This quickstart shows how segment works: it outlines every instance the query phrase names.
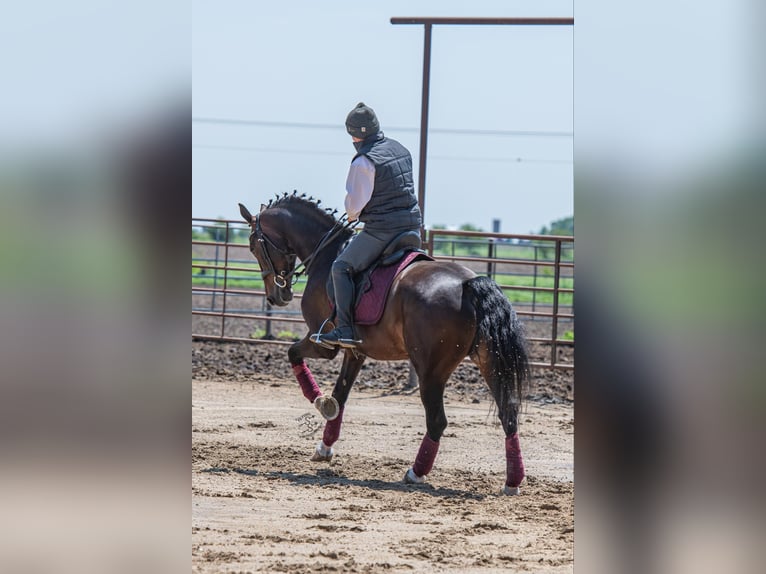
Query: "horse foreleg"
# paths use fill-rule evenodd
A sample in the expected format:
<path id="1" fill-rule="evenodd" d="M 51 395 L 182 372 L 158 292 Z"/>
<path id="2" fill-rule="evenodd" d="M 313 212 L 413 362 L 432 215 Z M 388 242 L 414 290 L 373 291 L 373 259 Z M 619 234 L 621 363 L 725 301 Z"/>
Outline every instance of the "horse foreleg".
<path id="1" fill-rule="evenodd" d="M 317 446 L 311 461 L 330 461 L 334 454 L 332 445 L 339 439 L 345 404 L 352 386 L 357 377 L 363 363 L 366 357 L 349 350 L 345 352 L 343 363 L 331 397 L 327 397 L 328 401 L 333 401 L 337 407 L 337 412 L 333 418 L 325 417 L 327 420 L 323 434 L 323 438 Z"/>
<path id="2" fill-rule="evenodd" d="M 331 421 L 337 418 L 340 414 L 339 404 L 335 398 L 325 396 L 319 387 L 306 363 L 302 362 L 293 366 L 293 371 L 298 381 L 304 395 L 315 407 L 326 420 Z"/>
<path id="3" fill-rule="evenodd" d="M 330 462 L 334 455 L 334 450 L 332 447 L 339 437 L 343 416 L 343 407 L 339 407 L 337 414 L 332 420 L 328 420 L 325 424 L 322 440 L 317 445 L 315 451 L 310 460 L 314 462 Z"/>
<path id="4" fill-rule="evenodd" d="M 316 382 L 310 370 L 303 359 L 308 358 L 315 358 L 332 359 L 337 353 L 337 349 L 329 350 L 320 348 L 309 341 L 307 334 L 302 340 L 292 345 L 288 351 L 288 356 L 294 373 L 304 396 L 311 402 L 316 404 L 317 399 L 323 396 L 323 392 Z"/>

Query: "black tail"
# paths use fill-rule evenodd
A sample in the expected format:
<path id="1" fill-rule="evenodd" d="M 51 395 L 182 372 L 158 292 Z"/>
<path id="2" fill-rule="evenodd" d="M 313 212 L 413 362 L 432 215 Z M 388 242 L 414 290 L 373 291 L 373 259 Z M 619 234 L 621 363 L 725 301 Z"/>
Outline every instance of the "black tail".
<path id="1" fill-rule="evenodd" d="M 495 396 L 495 400 L 498 407 L 501 421 L 506 432 L 515 432 L 517 412 L 529 383 L 529 364 L 526 341 L 523 327 L 510 303 L 498 285 L 487 276 L 479 276 L 465 282 L 464 291 L 476 312 L 477 326 L 471 356 L 478 358 L 477 353 L 480 346 L 486 347 L 487 351 L 484 365 L 479 364 L 484 374 L 490 378 L 487 382 Z"/>

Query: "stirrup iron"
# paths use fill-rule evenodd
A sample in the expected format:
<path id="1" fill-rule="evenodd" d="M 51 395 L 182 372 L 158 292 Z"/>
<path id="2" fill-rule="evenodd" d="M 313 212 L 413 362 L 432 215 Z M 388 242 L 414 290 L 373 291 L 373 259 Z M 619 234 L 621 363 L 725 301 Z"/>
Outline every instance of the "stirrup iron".
<path id="1" fill-rule="evenodd" d="M 324 320 L 317 332 L 310 335 L 309 340 L 313 343 L 327 349 L 334 349 L 335 346 L 324 343 L 321 339 L 321 335 L 323 334 L 324 330 L 326 324 L 331 321 L 332 317 L 328 317 L 328 318 Z"/>

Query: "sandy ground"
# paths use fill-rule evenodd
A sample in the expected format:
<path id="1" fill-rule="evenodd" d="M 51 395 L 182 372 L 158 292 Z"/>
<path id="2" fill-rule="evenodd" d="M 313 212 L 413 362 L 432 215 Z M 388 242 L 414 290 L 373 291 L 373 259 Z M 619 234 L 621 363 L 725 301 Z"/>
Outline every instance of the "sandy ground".
<path id="1" fill-rule="evenodd" d="M 302 396 L 293 377 L 255 376 L 246 381 L 204 379 L 193 381 L 192 563 L 194 572 L 572 572 L 574 524 L 573 479 L 573 407 L 571 403 L 528 402 L 521 418 L 520 436 L 528 476 L 518 497 L 499 496 L 505 477 L 503 437 L 487 399 L 448 394 L 446 409 L 449 423 L 427 485 L 405 485 L 400 480 L 412 462 L 426 427 L 418 392 L 393 394 L 377 388 L 354 388 L 347 405 L 342 432 L 332 464 L 309 462 L 324 423 Z M 328 380 L 322 381 L 326 393 L 331 390 Z"/>

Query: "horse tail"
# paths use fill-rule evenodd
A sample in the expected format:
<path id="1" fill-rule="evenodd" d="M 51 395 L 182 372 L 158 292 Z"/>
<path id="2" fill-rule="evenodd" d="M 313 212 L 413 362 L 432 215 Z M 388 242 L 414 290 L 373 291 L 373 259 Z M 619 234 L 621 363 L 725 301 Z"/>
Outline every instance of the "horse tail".
<path id="1" fill-rule="evenodd" d="M 479 276 L 464 282 L 464 292 L 475 311 L 477 325 L 470 355 L 479 367 L 494 396 L 499 412 L 501 422 L 506 433 L 516 432 L 518 409 L 529 384 L 530 373 L 526 338 L 523 326 L 511 304 L 497 284 L 487 276 Z"/>

